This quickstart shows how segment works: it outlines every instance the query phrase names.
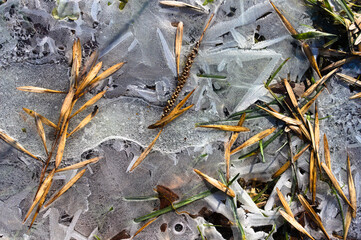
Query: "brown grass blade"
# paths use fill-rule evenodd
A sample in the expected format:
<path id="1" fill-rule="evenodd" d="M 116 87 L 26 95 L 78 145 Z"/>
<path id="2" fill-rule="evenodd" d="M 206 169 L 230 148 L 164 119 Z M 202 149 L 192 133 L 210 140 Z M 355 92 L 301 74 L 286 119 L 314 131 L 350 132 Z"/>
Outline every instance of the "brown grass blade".
<path id="1" fill-rule="evenodd" d="M 159 218 L 157 217 L 154 218 L 150 220 L 146 223 L 132 236 L 130 240 L 131 240 L 135 237 L 147 227 L 156 220 Z"/>
<path id="2" fill-rule="evenodd" d="M 293 219 L 294 217 L 294 216 L 287 202 L 282 193 L 278 188 L 277 186 L 276 189 L 276 190 L 279 198 L 284 208 L 288 215 L 292 217 Z"/>
<path id="3" fill-rule="evenodd" d="M 17 87 L 17 90 L 28 92 L 37 93 L 59 93 L 64 94 L 64 93 L 66 94 L 67 92 L 55 90 L 38 87 L 30 86 L 23 86 L 21 87 Z"/>
<path id="4" fill-rule="evenodd" d="M 75 50 L 73 49 L 74 53 L 75 51 L 75 56 L 74 60 L 76 61 L 76 72 L 74 73 L 76 73 L 75 77 L 76 75 L 76 80 L 79 81 L 79 73 L 82 61 L 82 55 L 81 44 L 79 38 L 78 38 L 75 45 L 76 45 L 76 49 Z"/>
<path id="5" fill-rule="evenodd" d="M 59 128 L 61 123 L 64 119 L 64 117 L 67 113 L 71 107 L 72 105 L 73 100 L 75 92 L 75 90 L 74 88 L 70 88 L 69 92 L 65 98 L 62 105 L 60 112 L 59 120 L 57 128 Z"/>
<path id="6" fill-rule="evenodd" d="M 63 194 L 73 185 L 82 177 L 86 170 L 85 168 L 78 173 L 68 182 L 48 201 L 44 207 L 46 208 L 53 202 Z"/>
<path id="7" fill-rule="evenodd" d="M 279 210 L 279 211 L 283 218 L 287 221 L 300 232 L 306 235 L 310 238 L 314 240 L 314 238 L 303 228 L 301 224 L 300 224 L 292 217 L 288 215 L 288 214 L 281 210 Z"/>
<path id="8" fill-rule="evenodd" d="M 311 106 L 319 96 L 322 92 L 324 89 L 324 88 L 322 89 L 309 101 L 300 109 L 302 110 L 300 110 L 302 115 L 306 113 L 309 109 Z"/>
<path id="9" fill-rule="evenodd" d="M 59 144 L 58 146 L 57 153 L 55 161 L 55 168 L 58 168 L 62 160 L 66 143 L 68 125 L 69 123 L 68 121 L 65 125 L 64 130 L 60 138 Z"/>
<path id="10" fill-rule="evenodd" d="M 352 217 L 352 213 L 353 211 L 349 206 L 346 213 L 344 224 L 345 224 L 344 234 L 343 239 L 346 240 L 347 240 L 347 237 L 350 225 L 351 225 Z"/>
<path id="11" fill-rule="evenodd" d="M 331 71 L 326 75 L 324 76 L 315 83 L 308 88 L 303 94 L 302 96 L 303 98 L 308 96 L 314 91 L 315 91 L 317 87 L 325 83 L 338 69 L 337 67 L 336 69 L 335 69 Z"/>
<path id="12" fill-rule="evenodd" d="M 223 125 L 199 125 L 196 127 L 211 128 L 226 131 L 241 132 L 245 132 L 250 131 L 250 129 L 245 127 L 239 126 Z"/>
<path id="13" fill-rule="evenodd" d="M 350 97 L 349 99 L 356 99 L 361 97 L 361 92 L 359 93 L 358 93 Z"/>
<path id="14" fill-rule="evenodd" d="M 275 172 L 272 176 L 273 179 L 276 178 L 286 171 L 291 165 L 291 161 L 289 159 L 280 169 Z M 310 144 L 308 144 L 308 145 L 304 147 L 301 151 L 294 156 L 293 159 L 294 162 L 298 160 L 301 155 L 312 145 Z"/>
<path id="15" fill-rule="evenodd" d="M 81 129 L 91 121 L 96 115 L 99 111 L 99 108 L 96 106 L 95 105 L 93 112 L 86 116 L 73 130 L 73 131 L 68 134 L 67 137 L 69 137 L 73 134 Z"/>
<path id="16" fill-rule="evenodd" d="M 276 127 L 271 127 L 273 128 L 267 129 L 257 134 L 250 138 L 242 144 L 236 148 L 231 151 L 231 154 L 235 154 L 236 153 L 242 149 L 249 146 L 254 144 L 255 143 L 256 143 L 262 139 L 273 133 L 276 129 Z"/>
<path id="17" fill-rule="evenodd" d="M 329 148 L 328 141 L 325 133 L 324 135 L 324 154 L 326 165 L 330 170 L 331 168 L 331 160 Z"/>
<path id="18" fill-rule="evenodd" d="M 231 197 L 235 197 L 235 194 L 233 190 L 228 187 L 224 184 L 217 180 L 207 175 L 196 169 L 193 169 L 194 171 L 195 172 L 205 180 L 213 186 L 215 187 L 221 191 L 225 193 Z"/>
<path id="19" fill-rule="evenodd" d="M 180 57 L 182 44 L 183 32 L 183 22 L 179 22 L 177 28 L 176 34 L 175 49 L 176 66 L 177 68 L 177 77 L 179 77 L 179 73 Z"/>
<path id="20" fill-rule="evenodd" d="M 81 73 L 79 77 L 81 78 L 83 76 L 92 68 L 93 68 L 98 58 L 99 54 L 98 50 L 96 49 L 88 58 L 85 63 Z"/>
<path id="21" fill-rule="evenodd" d="M 63 168 L 59 169 L 56 170 L 56 173 L 65 171 L 77 169 L 85 166 L 91 163 L 95 163 L 99 161 L 102 157 L 96 157 L 94 158 L 77 163 Z"/>
<path id="22" fill-rule="evenodd" d="M 326 71 L 332 70 L 332 69 L 341 67 L 343 65 L 351 61 L 352 61 L 358 57 L 355 56 L 350 56 L 352 57 L 348 57 L 340 60 L 336 62 L 334 62 L 325 67 L 326 68 L 321 69 L 321 72 Z"/>
<path id="23" fill-rule="evenodd" d="M 46 142 L 46 137 L 42 122 L 39 116 L 35 113 L 34 115 L 35 123 L 37 128 L 37 132 L 41 139 L 43 143 L 46 154 L 47 155 L 49 155 Z"/>
<path id="24" fill-rule="evenodd" d="M 316 193 L 316 188 L 317 174 L 314 173 L 317 173 L 315 166 L 316 166 L 315 161 L 315 155 L 314 151 L 311 151 L 310 155 L 309 170 L 309 185 L 310 191 L 312 195 L 312 203 L 316 202 L 315 201 Z"/>
<path id="25" fill-rule="evenodd" d="M 298 103 L 295 95 L 292 88 L 286 78 L 285 79 L 284 77 L 283 82 L 288 94 L 294 108 L 298 108 Z"/>
<path id="26" fill-rule="evenodd" d="M 22 109 L 28 114 L 33 117 L 35 117 L 35 113 L 37 115 L 44 124 L 54 128 L 56 129 L 57 127 L 55 124 L 43 116 L 39 114 L 32 110 L 25 108 Z"/>
<path id="27" fill-rule="evenodd" d="M 230 154 L 231 156 L 230 152 L 231 146 L 232 145 L 231 140 L 229 141 L 225 144 L 225 152 L 224 156 L 225 155 L 226 171 L 226 181 L 229 182 L 230 174 Z"/>
<path id="28" fill-rule="evenodd" d="M 269 113 L 271 115 L 280 120 L 284 121 L 286 123 L 293 125 L 301 125 L 302 123 L 301 121 L 291 118 L 276 112 L 271 111 L 262 107 L 258 105 L 255 105 L 258 107 Z"/>
<path id="29" fill-rule="evenodd" d="M 38 160 L 41 161 L 39 158 L 32 154 L 27 150 L 20 144 L 15 140 L 6 134 L 4 132 L 0 131 L 0 138 L 2 139 L 11 146 L 20 151 L 28 155 L 33 158 Z"/>
<path id="30" fill-rule="evenodd" d="M 76 92 L 76 96 L 77 95 L 86 87 L 90 85 L 91 81 L 95 79 L 96 76 L 100 70 L 102 66 L 102 62 L 100 62 L 94 66 L 89 72 L 85 78 L 81 81 L 79 86 Z"/>
<path id="31" fill-rule="evenodd" d="M 82 106 L 73 114 L 69 117 L 72 118 L 73 118 L 73 117 L 81 112 L 90 106 L 94 104 L 100 99 L 103 97 L 107 90 L 105 90 L 97 94 L 89 100 Z"/>
<path id="32" fill-rule="evenodd" d="M 318 106 L 316 102 L 315 107 L 315 121 L 314 125 L 315 125 L 314 129 L 315 135 L 315 142 L 316 150 L 317 154 L 319 152 L 320 140 L 320 132 L 319 121 Z"/>
<path id="33" fill-rule="evenodd" d="M 283 15 L 273 3 L 274 2 L 270 1 L 271 4 L 274 9 L 278 15 L 281 19 L 281 20 L 284 24 L 288 31 L 293 35 L 299 34 L 298 33 L 293 27 L 290 23 Z"/>
<path id="34" fill-rule="evenodd" d="M 360 87 L 361 87 L 361 81 L 354 78 L 350 76 L 344 74 L 338 73 L 335 74 L 342 80 L 352 85 L 354 85 Z"/>
<path id="35" fill-rule="evenodd" d="M 322 77 L 322 76 L 319 69 L 315 58 L 314 57 L 314 56 L 311 50 L 309 45 L 305 42 L 302 42 L 302 48 L 309 61 L 311 66 L 316 72 L 321 79 Z"/>
<path id="36" fill-rule="evenodd" d="M 41 185 L 34 199 L 32 204 L 29 209 L 23 221 L 23 223 L 25 222 L 30 215 L 34 208 L 40 200 L 44 193 L 48 187 L 50 185 L 51 185 L 55 171 L 55 169 L 53 169 L 45 179 L 44 181 Z"/>
<path id="37" fill-rule="evenodd" d="M 238 138 L 239 134 L 238 132 L 233 132 L 230 141 L 229 145 L 230 143 L 230 148 L 232 147 L 237 138 Z M 243 113 L 238 123 L 238 126 L 242 126 L 246 118 L 246 113 Z"/>
<path id="38" fill-rule="evenodd" d="M 178 1 L 159 1 L 160 4 L 163 5 L 171 7 L 188 8 L 201 12 L 204 12 L 203 9 L 199 8 L 200 7 L 193 6 L 193 5 Z"/>
<path id="39" fill-rule="evenodd" d="M 346 196 L 343 192 L 337 180 L 334 176 L 331 170 L 327 166 L 323 161 L 321 164 L 321 165 L 324 170 L 331 181 L 333 185 L 339 194 L 350 207 L 355 210 L 352 205 L 349 201 Z"/>
<path id="40" fill-rule="evenodd" d="M 352 177 L 350 161 L 349 155 L 347 155 L 347 163 L 348 181 L 348 185 L 350 198 L 350 202 L 353 208 L 352 213 L 352 217 L 355 218 L 356 216 L 357 202 L 356 189 L 354 183 L 353 177 Z"/>
<path id="41" fill-rule="evenodd" d="M 311 206 L 304 197 L 300 194 L 299 193 L 298 198 L 302 205 L 305 209 L 307 213 L 311 216 L 313 221 L 316 223 L 327 238 L 328 239 L 330 240 L 330 238 L 322 223 L 321 219 L 313 209 Z"/>
<path id="42" fill-rule="evenodd" d="M 156 142 L 160 135 L 163 130 L 163 128 L 161 128 L 157 135 L 151 143 L 143 152 L 134 163 L 132 167 L 130 168 L 129 172 L 132 172 L 145 158 L 149 153 Z"/>

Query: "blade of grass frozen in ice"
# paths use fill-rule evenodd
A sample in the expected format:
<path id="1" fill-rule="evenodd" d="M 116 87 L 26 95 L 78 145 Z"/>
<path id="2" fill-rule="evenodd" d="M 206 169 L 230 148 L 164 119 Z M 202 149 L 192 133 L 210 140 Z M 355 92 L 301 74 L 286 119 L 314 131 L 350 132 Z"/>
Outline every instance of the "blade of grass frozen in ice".
<path id="1" fill-rule="evenodd" d="M 337 37 L 335 36 L 337 35 L 324 32 L 319 31 L 315 30 L 317 31 L 312 31 L 301 33 L 294 35 L 292 35 L 293 38 L 297 40 L 304 40 L 316 38 L 323 37 Z"/>
<path id="2" fill-rule="evenodd" d="M 290 58 L 288 58 L 284 60 L 281 64 L 270 76 L 265 84 L 265 88 L 268 88 L 270 83 L 272 82 L 272 81 L 282 68 L 287 62 Z"/>
<path id="3" fill-rule="evenodd" d="M 235 195 L 234 191 L 228 187 L 224 184 L 217 180 L 211 177 L 196 169 L 193 169 L 194 171 L 195 172 L 210 184 L 215 187 L 221 191 L 225 193 L 229 196 L 233 198 Z"/>
<path id="4" fill-rule="evenodd" d="M 202 78 L 206 78 L 221 79 L 225 79 L 228 77 L 226 76 L 217 75 L 207 74 L 198 74 L 197 76 Z"/>
<path id="5" fill-rule="evenodd" d="M 352 22 L 356 21 L 354 19 L 354 15 L 352 11 L 348 6 L 345 0 L 335 0 L 341 7 L 345 12 L 350 21 Z"/>
<path id="6" fill-rule="evenodd" d="M 77 163 L 63 168 L 59 169 L 56 170 L 56 173 L 65 171 L 77 169 L 85 166 L 89 164 L 98 162 L 102 157 L 96 157 L 94 158 Z"/>
<path id="7" fill-rule="evenodd" d="M 57 93 L 66 94 L 67 92 L 55 90 L 38 87 L 30 86 L 23 86 L 21 87 L 17 87 L 18 90 L 27 92 L 38 93 Z"/>

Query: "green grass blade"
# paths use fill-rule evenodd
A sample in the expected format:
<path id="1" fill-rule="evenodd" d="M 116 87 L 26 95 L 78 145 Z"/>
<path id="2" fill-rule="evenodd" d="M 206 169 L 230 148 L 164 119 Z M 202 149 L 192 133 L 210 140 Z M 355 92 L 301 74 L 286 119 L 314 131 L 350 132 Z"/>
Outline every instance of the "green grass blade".
<path id="1" fill-rule="evenodd" d="M 222 79 L 226 79 L 228 77 L 219 75 L 205 74 L 199 74 L 196 76 L 200 77 L 205 78 Z"/>
<path id="2" fill-rule="evenodd" d="M 349 7 L 348 6 L 345 0 L 336 0 L 336 1 L 346 13 L 347 16 L 351 22 L 354 22 L 354 17 L 353 13 Z"/>
<path id="3" fill-rule="evenodd" d="M 337 37 L 335 36 L 337 35 L 324 32 L 318 31 L 311 31 L 307 32 L 294 35 L 292 35 L 292 37 L 298 40 L 303 40 L 316 38 L 323 37 Z"/>
<path id="4" fill-rule="evenodd" d="M 265 82 L 265 86 L 267 89 L 269 85 L 274 78 L 282 68 L 287 62 L 290 58 L 286 58 L 288 59 L 285 59 L 282 63 L 276 70 L 277 71 L 274 71 L 268 79 L 266 83 Z"/>

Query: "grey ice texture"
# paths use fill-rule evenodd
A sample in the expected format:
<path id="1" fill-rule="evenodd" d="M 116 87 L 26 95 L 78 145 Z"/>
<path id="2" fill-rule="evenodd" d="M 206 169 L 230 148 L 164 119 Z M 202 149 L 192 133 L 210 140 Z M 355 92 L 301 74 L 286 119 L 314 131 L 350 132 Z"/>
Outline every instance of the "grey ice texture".
<path id="1" fill-rule="evenodd" d="M 127 61 L 123 68 L 88 95 L 88 99 L 106 86 L 110 88 L 106 95 L 98 104 L 100 111 L 94 120 L 70 139 L 65 152 L 64 166 L 95 156 L 104 156 L 101 161 L 89 167 L 87 173 L 65 194 L 47 209 L 43 210 L 29 233 L 22 221 L 35 193 L 41 167 L 39 163 L 1 143 L 0 156 L 0 236 L 6 239 L 94 239 L 95 235 L 107 240 L 123 230 L 133 235 L 142 224 L 134 224 L 133 219 L 150 212 L 158 205 L 156 201 L 133 202 L 125 201 L 123 197 L 155 195 L 153 189 L 158 184 L 167 186 L 184 199 L 207 189 L 206 185 L 193 172 L 194 167 L 217 179 L 219 169 L 224 170 L 223 145 L 230 134 L 194 128 L 195 123 L 223 119 L 229 114 L 244 109 L 258 100 L 270 100 L 262 84 L 284 59 L 292 57 L 276 78 L 285 77 L 289 72 L 292 80 L 300 80 L 309 65 L 296 41 L 291 38 L 268 2 L 264 0 L 223 0 L 205 7 L 200 0 L 184 1 L 204 9 L 204 13 L 160 6 L 157 1 L 130 1 L 121 12 L 118 8 L 119 1 L 88 0 L 84 1 L 9 0 L 0 6 L 0 129 L 17 140 L 34 154 L 44 157 L 43 148 L 37 135 L 33 119 L 22 112 L 22 107 L 30 108 L 56 122 L 64 95 L 28 93 L 17 91 L 16 87 L 30 85 L 67 91 L 72 42 L 76 37 L 80 37 L 85 57 L 96 49 L 100 49 L 103 70 L 121 61 Z M 322 121 L 322 130 L 328 136 L 335 175 L 346 185 L 346 150 L 351 154 L 355 182 L 360 182 L 360 163 L 357 157 L 360 153 L 361 140 L 359 114 L 359 101 L 348 101 L 349 87 L 335 79 L 330 79 L 329 93 L 323 93 L 319 102 L 321 117 L 329 113 L 332 117 Z M 184 90 L 184 95 L 197 86 L 192 101 L 196 106 L 165 129 L 148 158 L 132 173 L 126 173 L 131 161 L 137 158 L 157 133 L 148 129 L 148 125 L 158 120 L 164 106 L 176 84 L 174 53 L 175 28 L 171 23 L 184 21 L 184 29 L 181 68 L 208 18 L 214 10 L 216 14 L 206 34 Z M 201 239 L 197 227 L 210 239 L 225 239 L 214 227 L 205 227 L 206 220 L 202 217 L 194 218 L 174 213 L 163 215 L 134 239 Z M 245 191 L 236 182 L 232 187 L 241 203 L 238 214 L 248 239 L 265 239 L 269 233 L 253 227 L 276 226 L 276 231 L 284 222 L 273 206 L 280 204 L 274 190 L 263 210 L 259 210 Z M 258 156 L 242 161 L 237 160 L 238 155 L 232 157 L 231 176 L 239 173 L 242 178 L 269 181 L 273 172 L 287 160 L 287 148 L 276 151 L 287 140 L 282 137 L 265 150 L 267 162 L 262 164 Z M 342 227 L 337 204 L 328 187 L 320 184 L 317 200 L 322 208 L 320 215 L 325 222 L 327 231 L 341 233 Z M 302 24 L 313 25 L 300 1 L 274 1 L 297 30 L 303 31 Z M 235 221 L 226 202 L 219 201 L 225 196 L 216 194 L 181 209 L 195 214 L 204 206 Z M 249 133 L 240 134 L 238 144 L 255 134 L 273 125 L 268 119 L 246 120 L 246 126 L 253 130 Z M 290 192 L 291 171 L 286 171 L 276 185 L 285 195 Z M 57 174 L 52 193 L 75 175 L 76 171 Z M 305 156 L 297 162 L 304 172 L 297 172 L 300 181 L 307 182 L 308 169 Z M 349 235 L 360 239 L 360 219 L 355 219 Z M 202 73 L 227 76 L 221 80 L 197 77 Z M 55 20 L 50 13 L 55 8 L 63 19 Z M 74 122 L 72 128 L 89 112 L 83 112 Z M 305 226 L 318 239 L 323 234 Z M 296 213 L 303 209 L 293 202 L 291 206 Z M 264 37 L 264 41 L 255 41 L 255 34 Z M 293 148 L 300 149 L 302 143 L 295 141 Z M 160 226 L 167 222 L 166 232 L 161 232 Z M 184 226 L 180 232 L 174 230 L 177 224 Z M 70 20 L 65 16 L 78 16 L 77 20 Z M 360 185 L 356 184 L 360 203 Z M 238 235 L 237 229 L 232 229 L 235 239 Z M 51 130 L 46 128 L 47 134 L 51 136 Z M 308 186 L 300 184 L 304 191 Z"/>

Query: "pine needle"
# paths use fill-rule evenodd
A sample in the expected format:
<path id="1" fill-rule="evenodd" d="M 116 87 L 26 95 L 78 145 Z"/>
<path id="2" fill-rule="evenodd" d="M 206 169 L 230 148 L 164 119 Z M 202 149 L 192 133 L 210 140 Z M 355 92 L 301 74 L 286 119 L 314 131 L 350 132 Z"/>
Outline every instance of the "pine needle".
<path id="1" fill-rule="evenodd" d="M 141 227 L 131 238 L 131 240 L 141 232 L 152 223 L 156 220 L 157 220 L 157 217 L 154 218 L 150 220 Z"/>

